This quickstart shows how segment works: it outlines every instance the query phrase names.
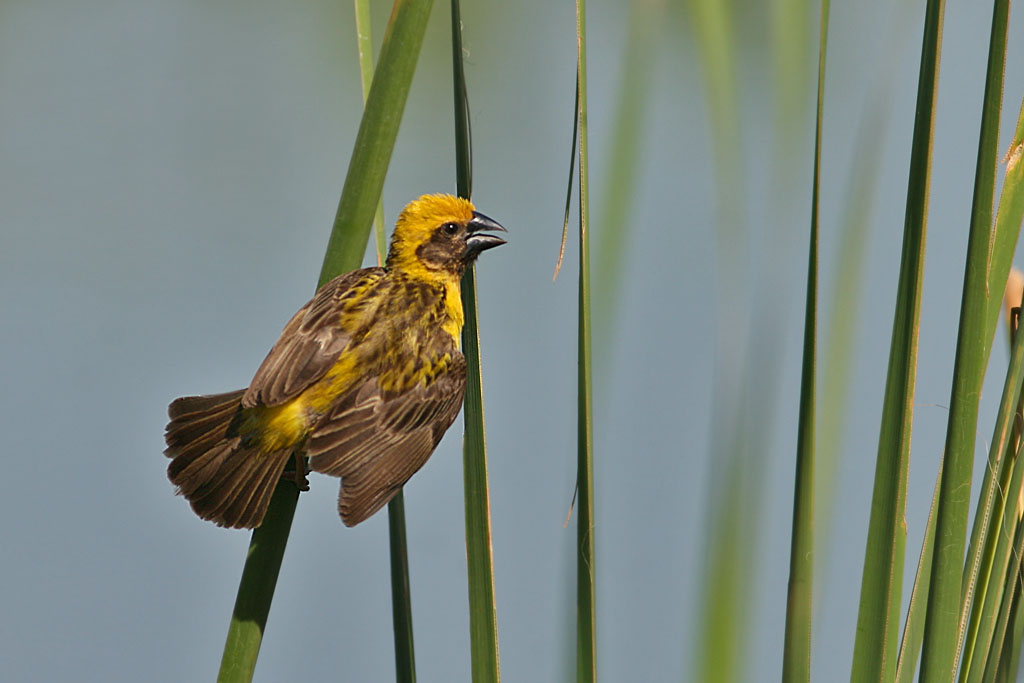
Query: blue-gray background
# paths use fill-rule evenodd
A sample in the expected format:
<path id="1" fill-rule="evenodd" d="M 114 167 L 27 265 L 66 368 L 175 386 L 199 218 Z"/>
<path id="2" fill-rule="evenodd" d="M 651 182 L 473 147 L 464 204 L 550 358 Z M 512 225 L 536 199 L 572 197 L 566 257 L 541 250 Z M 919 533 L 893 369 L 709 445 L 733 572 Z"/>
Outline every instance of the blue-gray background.
<path id="1" fill-rule="evenodd" d="M 0 482 L 0 678 L 13 681 L 208 681 L 216 671 L 249 535 L 200 522 L 166 482 L 162 452 L 166 404 L 178 395 L 244 387 L 290 314 L 312 294 L 362 107 L 349 3 L 7 1 L 0 6 L 0 423 L 4 468 Z M 714 177 L 704 76 L 687 13 L 677 6 L 650 36 L 656 56 L 618 310 L 597 374 L 595 470 L 599 670 L 607 681 L 684 680 L 692 676 L 706 539 L 714 334 L 715 302 Z M 506 681 L 564 681 L 573 659 L 573 527 L 563 528 L 575 479 L 575 248 L 558 282 L 551 279 L 560 233 L 571 128 L 576 28 L 572 2 L 492 3 L 463 7 L 475 147 L 475 203 L 510 229 L 509 245 L 482 258 L 479 285 L 501 661 Z M 887 102 L 876 209 L 871 212 L 862 306 L 832 545 L 821 549 L 814 666 L 819 680 L 843 680 L 849 673 L 901 236 L 923 4 L 870 1 L 833 7 L 823 158 L 822 276 L 829 289 L 856 131 L 872 91 Z M 773 426 L 756 445 L 763 510 L 748 522 L 756 535 L 748 680 L 773 680 L 780 670 L 787 571 L 809 189 L 816 10 L 807 15 L 800 134 L 792 148 L 792 196 L 777 196 L 769 2 L 737 4 L 744 191 L 738 193 L 750 246 L 749 303 L 771 302 L 780 325 L 779 388 L 756 401 L 776 405 Z M 346 530 L 335 515 L 336 481 L 316 476 L 298 508 L 256 674 L 257 680 L 389 680 L 393 671 L 386 515 Z M 948 2 L 939 95 L 908 518 L 908 568 L 914 565 L 943 436 L 970 204 L 990 15 L 971 1 Z M 460 429 L 457 425 L 406 490 L 417 662 L 421 681 L 469 680 Z M 437 2 L 383 195 L 389 223 L 404 202 L 421 193 L 454 189 L 447 6 Z M 627 26 L 626 4 L 595 0 L 589 7 L 593 210 L 600 208 Z M 1002 144 L 1005 149 L 1024 87 L 1021 12 L 1012 17 Z M 977 449 L 983 452 L 998 388 L 988 385 Z M 1000 336 L 989 373 L 998 380 L 1007 355 Z M 374 14 L 378 35 L 389 11 L 381 2 Z"/>

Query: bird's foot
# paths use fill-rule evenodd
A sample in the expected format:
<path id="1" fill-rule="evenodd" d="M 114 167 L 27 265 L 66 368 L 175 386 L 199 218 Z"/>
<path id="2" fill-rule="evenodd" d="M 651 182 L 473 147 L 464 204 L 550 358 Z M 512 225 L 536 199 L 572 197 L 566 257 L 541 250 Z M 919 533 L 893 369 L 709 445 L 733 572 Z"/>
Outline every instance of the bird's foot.
<path id="1" fill-rule="evenodd" d="M 306 492 L 310 490 L 307 475 L 309 471 L 307 460 L 300 451 L 295 451 L 294 456 L 294 469 L 292 470 L 287 468 L 283 471 L 281 476 L 282 480 L 292 480 L 300 492 Z"/>

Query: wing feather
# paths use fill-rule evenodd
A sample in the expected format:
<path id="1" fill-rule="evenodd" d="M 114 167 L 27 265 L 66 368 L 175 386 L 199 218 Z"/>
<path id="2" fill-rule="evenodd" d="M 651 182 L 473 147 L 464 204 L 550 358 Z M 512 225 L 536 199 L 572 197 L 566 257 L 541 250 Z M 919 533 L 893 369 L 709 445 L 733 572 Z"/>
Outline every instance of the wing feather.
<path id="1" fill-rule="evenodd" d="M 352 400 L 340 402 L 313 433 L 307 445 L 310 469 L 342 478 L 339 511 L 345 524 L 351 526 L 369 517 L 389 501 L 414 473 L 422 467 L 461 410 L 465 386 L 465 358 L 454 350 L 451 368 L 428 386 L 418 385 L 398 395 L 389 396 L 382 392 L 376 377 L 369 378 L 353 395 Z"/>
<path id="2" fill-rule="evenodd" d="M 381 268 L 366 268 L 341 275 L 321 287 L 313 298 L 295 314 L 285 327 L 279 339 L 264 360 L 242 398 L 242 405 L 247 408 L 257 405 L 277 406 L 293 398 L 325 375 L 351 340 L 351 330 L 343 330 L 337 319 L 346 303 L 346 295 L 382 276 L 384 272 Z"/>

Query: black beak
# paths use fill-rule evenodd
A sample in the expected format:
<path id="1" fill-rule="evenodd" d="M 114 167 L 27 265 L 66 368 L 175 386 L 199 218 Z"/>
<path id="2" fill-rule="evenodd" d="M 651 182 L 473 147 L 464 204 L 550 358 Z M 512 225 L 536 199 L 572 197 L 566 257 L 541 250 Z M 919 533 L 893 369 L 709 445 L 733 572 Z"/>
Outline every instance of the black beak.
<path id="1" fill-rule="evenodd" d="M 467 253 L 468 260 L 474 258 L 482 251 L 505 244 L 506 240 L 496 236 L 484 233 L 484 231 L 495 231 L 508 232 L 505 228 L 494 220 L 474 210 L 473 217 L 467 225 L 467 232 L 466 243 L 468 248 Z"/>

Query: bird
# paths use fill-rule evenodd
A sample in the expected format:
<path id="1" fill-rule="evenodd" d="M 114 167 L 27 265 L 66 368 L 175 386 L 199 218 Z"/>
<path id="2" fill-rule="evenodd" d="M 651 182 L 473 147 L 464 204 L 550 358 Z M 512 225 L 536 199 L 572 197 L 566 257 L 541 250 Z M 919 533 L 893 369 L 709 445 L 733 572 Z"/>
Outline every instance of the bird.
<path id="1" fill-rule="evenodd" d="M 464 317 L 459 284 L 464 271 L 481 252 L 507 243 L 493 232 L 508 232 L 498 222 L 477 211 L 469 200 L 445 194 L 428 194 L 409 203 L 398 216 L 384 267 L 362 268 L 331 279 L 291 318 L 246 389 L 211 395 L 181 397 L 170 403 L 165 437 L 169 479 L 199 517 L 229 528 L 256 528 L 262 523 L 273 491 L 280 480 L 292 478 L 300 490 L 308 490 L 308 470 L 341 478 L 337 510 L 346 527 L 361 523 L 383 507 L 425 463 L 461 410 L 466 382 L 466 361 L 459 347 Z M 286 466 L 295 461 L 294 476 L 286 475 Z"/>

